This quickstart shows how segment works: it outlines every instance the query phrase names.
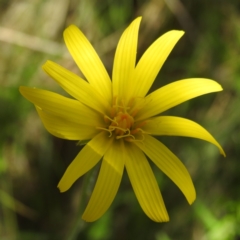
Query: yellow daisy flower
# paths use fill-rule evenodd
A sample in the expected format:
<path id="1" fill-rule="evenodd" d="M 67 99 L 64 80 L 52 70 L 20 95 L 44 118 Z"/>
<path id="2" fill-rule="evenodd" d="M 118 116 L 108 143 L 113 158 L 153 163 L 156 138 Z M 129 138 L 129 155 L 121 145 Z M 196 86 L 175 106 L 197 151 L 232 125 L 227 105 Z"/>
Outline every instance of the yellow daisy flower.
<path id="1" fill-rule="evenodd" d="M 192 98 L 205 94 L 222 90 L 221 86 L 213 80 L 199 78 L 183 79 L 167 85 L 147 95 L 150 88 L 160 69 L 173 48 L 184 32 L 173 30 L 166 33 L 156 40 L 146 51 L 136 65 L 136 60 L 138 33 L 141 18 L 139 17 L 132 22 L 122 35 L 117 47 L 113 65 L 112 82 L 99 57 L 90 43 L 81 31 L 74 25 L 69 26 L 64 32 L 64 39 L 68 49 L 76 63 L 84 75 L 87 81 L 53 62 L 47 61 L 42 68 L 67 92 L 75 99 L 71 99 L 49 91 L 34 88 L 20 87 L 21 94 L 27 99 L 34 104 L 41 119 L 46 129 L 55 136 L 63 139 L 76 140 L 86 144 L 67 169 L 58 185 L 61 192 L 67 191 L 76 180 L 92 168 L 102 159 L 101 166 L 97 181 L 88 204 L 81 218 L 89 222 L 94 221 L 101 217 L 110 206 L 118 190 L 125 167 L 136 196 L 143 210 L 150 219 L 157 222 L 169 221 L 169 217 L 162 198 L 158 185 L 146 156 L 178 186 L 190 204 L 195 200 L 196 194 L 190 175 L 180 160 L 163 144 L 151 135 L 170 135 L 192 137 L 205 140 L 217 146 L 221 153 L 225 156 L 223 149 L 210 133 L 195 122 L 180 117 L 166 116 L 157 116 L 164 111 Z"/>

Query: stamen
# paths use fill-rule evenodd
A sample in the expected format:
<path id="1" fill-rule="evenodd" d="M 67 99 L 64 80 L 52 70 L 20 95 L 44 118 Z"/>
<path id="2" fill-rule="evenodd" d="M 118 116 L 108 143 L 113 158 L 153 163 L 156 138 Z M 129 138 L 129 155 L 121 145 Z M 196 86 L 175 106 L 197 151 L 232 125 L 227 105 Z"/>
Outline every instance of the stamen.
<path id="1" fill-rule="evenodd" d="M 146 132 L 140 128 L 138 128 L 138 131 L 142 133 L 142 134 L 146 134 Z"/>
<path id="2" fill-rule="evenodd" d="M 123 135 L 121 136 L 117 136 L 116 139 L 120 139 L 123 138 L 127 139 L 131 137 L 134 139 L 136 138 L 132 135 Z"/>
<path id="3" fill-rule="evenodd" d="M 126 99 L 120 99 L 116 95 L 112 100 L 112 106 L 108 113 L 109 114 L 104 115 L 103 117 L 107 127 L 97 127 L 97 129 L 103 130 L 109 132 L 109 137 L 113 137 L 116 139 L 120 139 L 124 138 L 124 140 L 131 142 L 137 142 L 135 141 L 141 142 L 144 140 L 144 136 L 145 132 L 141 129 L 146 123 L 146 121 L 134 122 L 134 116 L 136 116 L 141 109 L 142 106 L 146 104 L 146 101 L 142 98 L 138 99 L 134 98 L 130 99 L 130 101 L 126 102 Z"/>
<path id="4" fill-rule="evenodd" d="M 134 139 L 130 138 L 129 137 L 124 139 L 125 140 L 129 142 L 139 142 L 143 143 L 145 138 L 144 137 L 143 133 L 142 135 L 141 133 L 142 139 L 136 139 L 134 136 Z"/>
<path id="5" fill-rule="evenodd" d="M 120 127 L 112 126 L 111 126 L 108 128 L 112 130 L 110 131 L 114 131 L 116 129 L 120 130 L 125 133 L 125 132 L 129 132 L 130 134 L 130 130 L 129 129 L 125 129 Z"/>
<path id="6" fill-rule="evenodd" d="M 133 130 L 132 129 L 131 134 L 135 134 L 139 132 L 141 129 L 139 128 L 137 128 Z"/>
<path id="7" fill-rule="evenodd" d="M 131 107 L 126 106 L 125 102 L 123 101 L 125 100 L 121 100 L 121 104 L 118 104 L 117 102 L 112 106 L 118 109 L 120 109 L 125 113 L 127 113 L 127 110 Z"/>
<path id="8" fill-rule="evenodd" d="M 118 122 L 116 120 L 112 119 L 106 115 L 104 115 L 104 119 L 106 123 L 106 120 L 110 120 L 110 122 L 114 122 L 117 126 L 118 124 Z"/>
<path id="9" fill-rule="evenodd" d="M 112 131 L 113 133 L 114 129 L 110 130 L 112 129 L 109 129 L 100 127 L 96 127 L 96 129 L 98 129 L 106 131 L 110 133 L 109 137 L 113 136 L 112 135 Z"/>
<path id="10" fill-rule="evenodd" d="M 113 117 L 114 117 L 116 113 L 116 110 L 113 106 L 110 111 L 110 116 Z"/>
<path id="11" fill-rule="evenodd" d="M 131 134 L 130 135 L 130 131 L 128 128 L 127 131 L 128 133 L 124 135 L 118 136 L 115 138 L 118 139 L 131 137 L 134 139 L 136 138 Z"/>

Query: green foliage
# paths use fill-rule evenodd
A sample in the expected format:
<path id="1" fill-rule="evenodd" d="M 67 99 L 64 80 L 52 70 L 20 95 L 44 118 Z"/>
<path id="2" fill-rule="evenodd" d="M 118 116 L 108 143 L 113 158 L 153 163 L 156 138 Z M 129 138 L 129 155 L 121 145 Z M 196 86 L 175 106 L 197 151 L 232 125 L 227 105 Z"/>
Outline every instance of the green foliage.
<path id="1" fill-rule="evenodd" d="M 168 1 L 146 0 L 116 1 L 106 0 L 96 1 L 78 0 L 60 1 L 54 0 L 12 1 L 0 1 L 0 126 L 0 239 L 9 240 L 17 239 L 22 240 L 34 239 L 38 240 L 67 239 L 71 235 L 73 239 L 100 240 L 104 239 L 172 240 L 176 239 L 211 240 L 237 240 L 240 236 L 240 173 L 239 161 L 240 151 L 240 116 L 239 112 L 240 100 L 240 60 L 239 56 L 240 42 L 239 26 L 240 22 L 239 1 L 186 1 L 174 0 L 170 6 Z M 110 74 L 115 50 L 120 34 L 133 18 L 143 15 L 139 38 L 138 59 L 147 47 L 159 36 L 166 31 L 173 29 L 182 29 L 186 32 L 165 63 L 152 87 L 151 91 L 170 82 L 184 78 L 197 77 L 211 78 L 219 82 L 224 88 L 224 92 L 199 97 L 170 110 L 166 114 L 185 117 L 198 122 L 209 130 L 222 145 L 228 156 L 225 160 L 214 146 L 198 140 L 175 137 L 161 139 L 184 163 L 189 170 L 197 191 L 197 201 L 189 206 L 178 188 L 153 165 L 154 171 L 170 216 L 170 223 L 154 223 L 144 215 L 134 195 L 128 177 L 124 175 L 119 192 L 110 209 L 101 219 L 94 223 L 79 224 L 85 204 L 80 201 L 84 183 L 81 177 L 67 193 L 60 194 L 56 186 L 66 168 L 81 148 L 76 142 L 64 141 L 50 136 L 43 127 L 32 105 L 20 96 L 17 88 L 21 85 L 33 86 L 58 92 L 63 91 L 41 70 L 41 66 L 48 58 L 81 75 L 63 44 L 62 33 L 65 27 L 72 23 L 78 25 L 94 45 Z M 91 187 L 95 183 L 91 180 Z M 91 195 L 91 188 L 87 196 Z"/>

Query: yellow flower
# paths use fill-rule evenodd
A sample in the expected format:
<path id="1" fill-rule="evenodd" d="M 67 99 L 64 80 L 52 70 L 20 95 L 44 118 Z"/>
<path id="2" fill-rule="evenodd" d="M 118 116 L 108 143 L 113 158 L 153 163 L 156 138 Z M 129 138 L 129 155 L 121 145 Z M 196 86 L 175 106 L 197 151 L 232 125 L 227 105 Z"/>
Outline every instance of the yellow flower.
<path id="1" fill-rule="evenodd" d="M 146 51 L 136 65 L 136 60 L 138 33 L 141 18 L 139 17 L 132 22 L 122 35 L 117 47 L 113 66 L 112 81 L 97 54 L 90 43 L 81 31 L 75 26 L 71 25 L 64 32 L 64 40 L 71 54 L 87 81 L 53 62 L 47 61 L 42 68 L 67 92 L 75 99 L 71 99 L 49 91 L 34 88 L 20 87 L 20 91 L 23 96 L 34 104 L 41 119 L 46 129 L 55 136 L 63 139 L 76 140 L 86 144 L 67 169 L 58 185 L 61 192 L 67 191 L 76 180 L 92 168 L 102 159 L 99 175 L 91 197 L 82 217 L 86 221 L 94 221 L 101 217 L 110 206 L 118 190 L 125 167 L 136 196 L 143 210 L 150 219 L 157 222 L 163 222 L 169 219 L 158 185 L 146 156 L 178 186 L 190 204 L 195 200 L 196 194 L 190 175 L 180 160 L 164 145 L 151 135 L 170 135 L 192 137 L 204 140 L 216 145 L 224 156 L 225 154 L 218 142 L 204 128 L 192 121 L 183 118 L 170 116 L 157 116 L 164 111 L 192 98 L 205 94 L 222 90 L 221 86 L 213 80 L 197 78 L 179 80 L 163 87 L 147 95 L 150 88 L 160 69 L 173 48 L 184 32 L 173 30 L 168 32 L 156 40 Z"/>

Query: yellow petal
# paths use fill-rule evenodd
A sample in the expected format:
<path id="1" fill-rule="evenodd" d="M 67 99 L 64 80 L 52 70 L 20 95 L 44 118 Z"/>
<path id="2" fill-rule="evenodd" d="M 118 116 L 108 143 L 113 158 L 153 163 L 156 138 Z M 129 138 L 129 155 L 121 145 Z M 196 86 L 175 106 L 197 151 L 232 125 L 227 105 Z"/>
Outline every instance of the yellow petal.
<path id="1" fill-rule="evenodd" d="M 106 132 L 101 132 L 96 136 L 89 142 L 87 143 L 76 157 L 69 166 L 65 172 L 58 185 L 58 189 L 59 188 L 61 192 L 67 191 L 72 185 L 76 180 L 96 165 L 103 156 L 109 147 L 112 141 L 112 139 L 107 136 Z"/>
<path id="2" fill-rule="evenodd" d="M 44 126 L 51 134 L 55 136 L 63 139 L 74 140 L 84 140 L 93 138 L 98 132 L 98 131 L 95 126 L 89 126 L 81 125 L 77 123 L 71 121 L 71 119 L 66 120 L 66 119 L 61 118 L 43 111 L 38 107 L 36 106 L 37 111 L 42 121 Z"/>
<path id="3" fill-rule="evenodd" d="M 89 202 L 85 211 L 82 217 L 85 221 L 89 222 L 93 222 L 99 218 L 104 214 L 111 204 L 116 194 L 119 187 L 121 181 L 124 168 L 124 164 L 123 143 L 121 139 L 120 141 L 116 141 L 112 143 L 110 147 L 104 156 L 101 167 L 99 175 L 94 189 Z"/>
<path id="4" fill-rule="evenodd" d="M 143 97 L 146 95 L 155 79 L 162 66 L 177 42 L 182 36 L 185 32 L 173 30 L 166 33 L 159 38 L 148 48 L 139 61 L 136 67 L 133 78 L 132 85 L 130 85 L 131 93 L 131 97 Z"/>
<path id="5" fill-rule="evenodd" d="M 105 68 L 98 55 L 94 49 L 91 44 L 81 31 L 75 26 L 71 24 L 64 32 L 64 39 L 68 49 L 76 63 L 86 78 L 89 82 L 101 95 L 103 97 L 110 103 L 112 98 L 112 94 L 111 81 L 107 72 Z"/>
<path id="6" fill-rule="evenodd" d="M 143 100 L 145 105 L 139 112 L 136 118 L 136 121 L 145 119 L 154 116 L 163 112 L 190 99 L 209 93 L 214 92 L 221 91 L 222 87 L 216 82 L 212 80 L 200 78 L 195 78 L 191 79 L 186 79 L 177 81 L 167 85 L 155 91 L 150 94 Z"/>
<path id="7" fill-rule="evenodd" d="M 113 75 L 112 79 L 113 83 L 113 96 L 117 96 L 121 99 L 125 99 L 126 95 L 128 89 L 129 81 L 131 81 L 130 77 L 135 68 L 136 60 L 137 49 L 138 33 L 141 17 L 139 17 L 133 21 L 130 25 L 124 32 L 121 37 L 118 44 L 115 55 L 113 69 Z"/>
<path id="8" fill-rule="evenodd" d="M 79 101 L 68 98 L 55 93 L 44 90 L 34 88 L 30 88 L 21 86 L 20 91 L 23 96 L 35 105 L 39 107 L 44 111 L 51 114 L 64 119 L 69 122 L 73 122 L 78 124 L 97 127 L 98 126 L 102 126 L 102 117 L 98 113 L 82 104 Z"/>
<path id="9" fill-rule="evenodd" d="M 82 103 L 85 104 L 90 107 L 101 113 L 105 114 L 106 110 L 110 108 L 109 104 L 108 103 L 105 98 L 102 97 L 91 85 L 81 78 L 70 71 L 53 62 L 49 61 L 47 61 L 43 66 L 43 68 L 46 72 L 48 74 L 67 92 Z"/>
<path id="10" fill-rule="evenodd" d="M 180 160 L 164 145 L 156 139 L 151 136 L 146 134 L 145 136 L 144 143 L 135 142 L 135 143 L 164 173 L 178 186 L 185 196 L 189 203 L 190 204 L 192 204 L 196 197 L 196 194 L 195 189 L 190 176 L 187 170 Z"/>
<path id="11" fill-rule="evenodd" d="M 126 145 L 124 152 L 125 158 L 126 169 L 130 179 L 133 189 L 140 204 L 143 210 L 150 219 L 157 222 L 164 222 L 169 221 L 169 217 L 162 198 L 157 182 L 148 161 L 140 149 L 133 145 Z M 143 145 L 142 142 L 138 144 Z"/>
<path id="12" fill-rule="evenodd" d="M 225 156 L 225 154 L 221 146 L 220 145 L 214 138 L 210 133 L 201 126 L 195 122 L 192 121 L 184 118 L 168 116 L 161 116 L 159 117 L 152 118 L 148 120 L 147 119 L 146 125 L 144 125 L 142 129 L 147 133 L 153 135 L 161 135 L 180 136 L 198 138 L 209 142 L 217 146 L 220 150 L 221 154 Z"/>

